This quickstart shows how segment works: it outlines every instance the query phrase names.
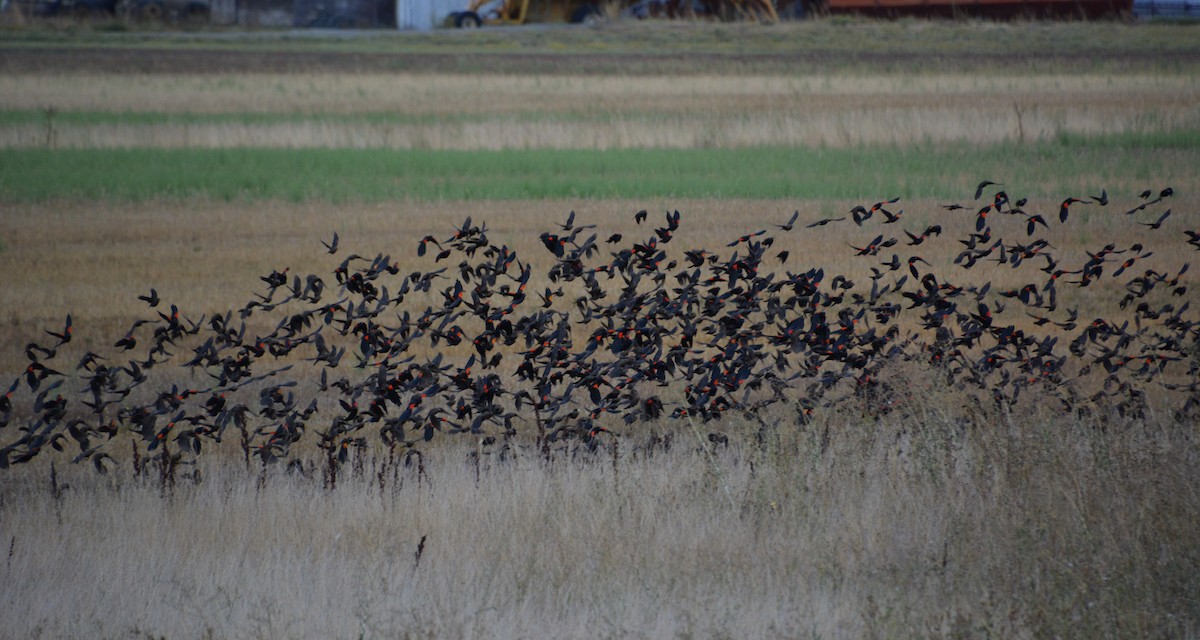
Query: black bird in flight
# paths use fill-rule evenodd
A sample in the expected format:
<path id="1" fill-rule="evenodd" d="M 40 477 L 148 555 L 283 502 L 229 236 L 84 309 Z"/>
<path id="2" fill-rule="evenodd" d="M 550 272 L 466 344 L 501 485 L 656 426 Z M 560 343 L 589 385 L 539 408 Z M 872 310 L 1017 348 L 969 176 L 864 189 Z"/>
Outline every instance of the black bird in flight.
<path id="1" fill-rule="evenodd" d="M 728 247 L 733 247 L 739 244 L 749 242 L 753 237 L 760 236 L 766 233 L 765 229 L 742 236 L 736 240 L 732 242 L 727 244 Z"/>
<path id="2" fill-rule="evenodd" d="M 855 224 L 861 227 L 863 222 L 872 216 L 873 212 L 860 205 L 856 205 L 851 211 Z"/>
<path id="3" fill-rule="evenodd" d="M 138 299 L 144 301 L 151 307 L 155 307 L 160 303 L 160 299 L 157 293 L 156 289 L 152 288 L 149 295 L 143 296 L 138 296 Z"/>
<path id="4" fill-rule="evenodd" d="M 986 205 L 977 212 L 976 231 L 982 231 L 986 224 L 986 219 L 992 208 L 992 205 Z"/>
<path id="5" fill-rule="evenodd" d="M 881 243 L 883 242 L 883 236 L 879 235 L 866 246 L 864 247 L 857 247 L 853 245 L 848 245 L 857 252 L 855 256 L 876 255 L 881 247 Z"/>
<path id="6" fill-rule="evenodd" d="M 435 245 L 441 248 L 440 243 L 431 235 L 427 235 L 419 243 L 417 252 L 419 256 L 424 256 L 426 252 L 426 245 L 431 242 Z"/>
<path id="7" fill-rule="evenodd" d="M 1059 218 L 1061 223 L 1065 223 L 1067 219 L 1070 205 L 1079 202 L 1085 202 L 1087 201 L 1072 197 L 1068 197 L 1060 204 Z"/>
<path id="8" fill-rule="evenodd" d="M 988 180 L 984 180 L 978 184 L 975 193 L 975 199 L 977 200 L 981 198 L 984 189 L 988 186 L 992 185 L 999 186 L 1003 186 L 1003 183 L 996 183 L 992 181 Z"/>
<path id="9" fill-rule="evenodd" d="M 797 209 L 787 223 L 783 225 L 773 225 L 784 231 L 791 231 L 794 225 L 798 218 L 799 214 Z"/>
<path id="10" fill-rule="evenodd" d="M 1196 231 L 1190 231 L 1183 231 L 1188 238 L 1187 243 L 1195 248 L 1200 249 L 1200 230 Z"/>
<path id="11" fill-rule="evenodd" d="M 1040 224 L 1044 227 L 1048 228 L 1043 217 L 1036 214 L 1029 217 L 1026 230 L 1028 236 L 1032 236 L 1037 224 Z"/>
<path id="12" fill-rule="evenodd" d="M 334 254 L 338 251 L 339 238 L 338 233 L 334 232 L 331 242 L 327 243 L 322 240 L 322 244 L 326 247 L 328 254 Z"/>
<path id="13" fill-rule="evenodd" d="M 71 342 L 73 329 L 72 322 L 72 318 L 69 313 L 66 317 L 65 326 L 61 333 L 46 330 L 46 333 L 58 339 L 60 345 Z"/>
<path id="14" fill-rule="evenodd" d="M 839 222 L 846 219 L 843 215 L 842 217 L 832 218 L 827 218 L 816 221 L 810 224 L 806 225 L 806 228 L 813 228 L 826 225 L 832 222 Z"/>
<path id="15" fill-rule="evenodd" d="M 931 225 L 924 230 L 919 236 L 905 230 L 904 231 L 909 238 L 908 246 L 916 246 L 921 244 L 932 235 L 939 235 L 942 233 L 942 229 L 941 225 Z"/>
<path id="16" fill-rule="evenodd" d="M 1172 211 L 1171 209 L 1167 209 L 1155 222 L 1151 223 L 1137 223 L 1147 227 L 1152 230 L 1158 230 L 1161 226 L 1164 221 L 1171 215 Z"/>

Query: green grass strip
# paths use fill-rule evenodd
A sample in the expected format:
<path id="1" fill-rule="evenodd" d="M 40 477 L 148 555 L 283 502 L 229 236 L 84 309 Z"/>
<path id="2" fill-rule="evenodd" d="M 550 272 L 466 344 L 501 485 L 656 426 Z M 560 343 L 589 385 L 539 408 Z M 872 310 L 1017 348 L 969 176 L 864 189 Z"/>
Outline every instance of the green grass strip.
<path id="1" fill-rule="evenodd" d="M 1173 185 L 1182 190 L 1198 182 L 1193 168 L 1200 163 L 1200 132 L 1163 136 L 1065 137 L 1059 140 L 1028 145 L 869 147 L 846 149 L 780 148 L 717 149 L 450 151 L 221 149 L 45 150 L 38 149 L 0 150 L 0 201 L 33 202 L 60 199 L 96 199 L 132 201 L 202 197 L 219 200 L 258 200 L 368 202 L 400 199 L 423 200 L 633 198 L 786 198 L 849 199 L 880 196 L 959 198 L 983 177 L 1022 186 L 1026 195 L 1052 195 L 1117 184 Z"/>

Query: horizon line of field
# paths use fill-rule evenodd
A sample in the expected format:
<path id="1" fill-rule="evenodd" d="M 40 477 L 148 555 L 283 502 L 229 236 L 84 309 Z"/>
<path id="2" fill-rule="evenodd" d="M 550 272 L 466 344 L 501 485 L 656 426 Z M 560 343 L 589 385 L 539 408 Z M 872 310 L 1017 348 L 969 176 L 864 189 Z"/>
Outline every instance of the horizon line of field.
<path id="1" fill-rule="evenodd" d="M 483 150 L 289 149 L 235 148 L 209 149 L 0 149 L 0 202 L 44 202 L 59 199 L 90 199 L 121 202 L 182 199 L 372 202 L 409 199 L 429 201 L 671 197 L 850 199 L 862 197 L 956 198 L 969 191 L 981 179 L 1006 179 L 1025 186 L 1027 196 L 1054 195 L 1090 188 L 1142 190 L 1169 184 L 1182 193 L 1194 189 L 1195 176 L 1186 169 L 1200 161 L 1200 132 L 1182 135 L 1063 136 L 1053 142 L 996 144 L 984 147 L 962 144 L 842 148 L 762 147 L 697 149 L 584 149 Z"/>

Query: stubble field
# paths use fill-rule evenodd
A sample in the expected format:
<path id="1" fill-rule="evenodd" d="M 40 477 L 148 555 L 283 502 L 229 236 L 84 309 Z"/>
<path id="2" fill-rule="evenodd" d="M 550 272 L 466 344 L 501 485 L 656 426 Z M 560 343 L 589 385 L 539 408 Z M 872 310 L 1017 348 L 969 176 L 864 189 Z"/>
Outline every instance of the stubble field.
<path id="1" fill-rule="evenodd" d="M 975 185 L 989 178 L 1051 221 L 1063 197 L 1108 194 L 1114 204 L 1077 206 L 1072 224 L 1039 232 L 1072 264 L 1112 242 L 1156 248 L 1147 265 L 1172 275 L 1196 253 L 1185 241 L 1200 206 L 1200 35 L 1189 25 L 818 22 L 786 26 L 617 24 L 601 29 L 339 39 L 9 30 L 0 62 L 0 370 L 15 378 L 29 362 L 23 347 L 73 317 L 72 358 L 91 350 L 118 359 L 113 344 L 136 318 L 156 315 L 136 298 L 152 289 L 193 318 L 239 308 L 272 270 L 329 275 L 346 253 L 389 254 L 404 271 L 441 267 L 415 252 L 422 236 L 446 237 L 468 215 L 532 267 L 531 292 L 558 286 L 544 275 L 555 262 L 537 236 L 568 218 L 634 239 L 652 233 L 632 215 L 646 208 L 653 226 L 674 209 L 684 218 L 672 258 L 800 217 L 795 231 L 777 234 L 770 262 L 780 274 L 818 267 L 863 282 L 889 258 L 852 255 L 875 232 L 844 222 L 808 231 L 803 225 L 899 196 L 906 231 L 945 224 L 948 236 L 913 249 L 957 284 L 1021 288 L 1029 273 L 986 262 L 968 273 L 952 262 L 975 221 Z M 243 461 L 234 444 L 215 445 L 168 490 L 154 473 L 134 475 L 131 430 L 111 439 L 115 466 L 105 476 L 54 451 L 0 472 L 0 621 L 10 637 L 118 636 L 193 637 L 1195 637 L 1200 623 L 1200 453 L 1196 423 L 1161 403 L 1135 419 L 1068 413 L 1028 395 L 1010 409 L 976 404 L 911 363 L 890 373 L 915 402 L 884 416 L 867 403 L 830 407 L 802 424 L 788 408 L 703 423 L 689 419 L 615 425 L 597 454 L 568 445 L 545 459 L 527 415 L 503 450 L 470 433 L 420 444 L 422 467 L 400 465 L 376 439 L 330 489 L 317 449 L 295 451 L 300 473 Z M 1108 277 L 1087 290 L 1063 287 L 1060 306 L 1090 318 L 1122 318 L 1123 283 Z M 1175 195 L 1160 208 L 1126 217 L 1141 191 L 1170 187 Z M 996 234 L 1025 241 L 1024 220 L 998 218 Z M 185 369 L 159 368 L 159 382 L 197 384 Z M 267 334 L 278 318 L 251 317 L 247 333 Z M 333 257 L 320 245 L 336 232 L 342 249 Z M 81 371 L 65 371 L 68 388 L 84 385 Z M 16 420 L 0 432 L 0 447 L 15 438 Z M 1169 206 L 1162 229 L 1142 227 Z M 319 370 L 307 364 L 298 378 L 311 383 Z M 918 327 L 915 311 L 897 322 Z"/>

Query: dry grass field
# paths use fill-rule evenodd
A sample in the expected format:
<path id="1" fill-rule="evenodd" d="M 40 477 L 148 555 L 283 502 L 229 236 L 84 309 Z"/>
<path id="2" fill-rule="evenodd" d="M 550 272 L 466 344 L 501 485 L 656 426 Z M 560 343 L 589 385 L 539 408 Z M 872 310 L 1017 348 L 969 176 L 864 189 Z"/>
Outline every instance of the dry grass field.
<path id="1" fill-rule="evenodd" d="M 464 74 L 437 76 L 413 74 L 337 74 L 69 75 L 0 77 L 0 108 L 31 111 L 52 109 L 65 114 L 119 114 L 121 118 L 40 118 L 0 129 L 0 147 L 40 147 L 51 137 L 58 148 L 231 147 L 290 148 L 487 149 L 732 148 L 762 145 L 848 147 L 879 144 L 1036 142 L 1067 134 L 1159 133 L 1200 128 L 1200 85 L 1192 75 L 1131 73 L 1127 74 L 1043 75 L 1025 77 L 954 74 L 922 75 L 849 75 L 588 76 Z"/>
<path id="2" fill-rule="evenodd" d="M 596 454 L 567 446 L 546 459 L 534 449 L 528 419 L 506 448 L 467 435 L 434 439 L 409 466 L 378 446 L 356 453 L 333 490 L 322 482 L 319 451 L 301 451 L 297 467 L 244 465 L 234 445 L 216 446 L 167 491 L 152 474 L 134 476 L 129 433 L 114 439 L 117 466 L 104 476 L 53 451 L 0 472 L 0 637 L 429 638 L 623 638 L 1200 637 L 1200 425 L 1177 421 L 1164 404 L 1130 421 L 1066 414 L 1033 399 L 1011 410 L 977 404 L 914 366 L 890 373 L 910 400 L 886 416 L 867 405 L 844 404 L 801 425 L 787 407 L 710 423 L 665 419 L 619 427 Z M 0 156 L 13 149 L 252 147 L 430 149 L 543 149 L 825 147 L 884 153 L 896 146 L 970 144 L 986 155 L 994 145 L 1129 134 L 1196 140 L 1200 83 L 1189 59 L 1200 42 L 1194 28 L 1096 24 L 1108 47 L 1093 41 L 1086 25 L 807 24 L 754 31 L 741 26 L 616 26 L 606 32 L 495 32 L 341 42 L 126 34 L 7 31 L 0 65 Z M 800 216 L 798 226 L 869 204 L 827 198 L 771 199 L 692 198 L 342 202 L 233 201 L 164 197 L 129 203 L 105 195 L 20 202 L 0 194 L 0 371 L 15 376 L 27 363 L 23 346 L 73 316 L 72 358 L 90 350 L 108 354 L 134 319 L 154 315 L 137 298 L 151 289 L 195 319 L 240 307 L 273 269 L 327 277 L 346 253 L 390 254 L 405 271 L 435 266 L 415 248 L 426 233 L 445 238 L 468 215 L 534 267 L 530 290 L 545 289 L 553 260 L 537 237 L 574 213 L 602 235 L 647 236 L 633 212 L 684 214 L 672 257 Z M 1154 246 L 1146 267 L 1173 271 L 1196 256 L 1181 232 L 1197 229 L 1200 175 L 1183 164 L 1171 174 L 1173 216 L 1159 231 L 1132 224 L 1119 208 L 1138 204 L 1138 190 L 1169 186 L 1128 163 L 1118 142 L 1104 174 L 1070 179 L 1081 196 L 1103 182 L 1115 204 L 1078 208 L 1074 224 L 1038 232 L 1075 263 L 1110 242 Z M 923 197 L 904 201 L 906 230 L 941 223 L 954 230 L 920 248 L 931 269 L 964 286 L 990 280 L 996 289 L 1022 287 L 1029 273 L 986 263 L 968 273 L 952 263 L 975 216 Z M 868 260 L 851 255 L 874 231 L 843 224 L 780 235 L 774 250 L 791 252 L 779 273 L 818 267 L 862 281 L 891 254 Z M 1060 303 L 1084 317 L 1120 318 L 1121 282 L 1108 277 L 1086 290 L 1063 287 Z M 1064 177 L 1046 174 L 1040 182 L 1007 186 L 1029 194 L 1028 210 L 1056 214 Z M 491 73 L 475 63 L 494 55 L 525 55 L 537 73 Z M 81 61 L 131 60 L 147 47 L 170 53 L 144 69 Z M 797 71 L 790 62 L 857 50 L 861 58 Z M 569 73 L 579 63 L 563 42 L 597 55 L 595 72 Z M 994 220 L 997 235 L 1024 240 L 1023 220 Z M 970 205 L 974 181 L 991 176 L 948 176 Z M 161 368 L 162 383 L 192 384 L 183 369 Z M 247 331 L 266 334 L 278 317 L 259 314 Z M 222 61 L 213 70 L 197 70 L 188 52 Z M 1163 157 L 1191 160 L 1193 148 L 1163 146 Z M 339 235 L 342 253 L 330 257 L 320 244 Z M 1026 54 L 997 52 L 1003 39 L 1025 46 Z M 904 62 L 883 70 L 891 41 Z M 68 386 L 82 386 L 80 371 L 65 371 Z M 1056 40 L 1084 53 L 1064 59 Z M 0 447 L 10 441 L 15 426 L 0 429 Z M 410 69 L 408 55 L 438 72 Z"/>
<path id="3" fill-rule="evenodd" d="M 936 389 L 925 389 L 931 403 L 910 419 L 875 422 L 853 414 L 835 415 L 804 428 L 780 426 L 778 440 L 761 449 L 747 438 L 704 456 L 701 442 L 685 427 L 657 424 L 625 439 L 620 458 L 557 459 L 547 465 L 536 454 L 484 459 L 478 471 L 460 449 L 436 449 L 426 459 L 427 475 L 371 457 L 362 474 L 324 491 L 319 481 L 274 469 L 264 476 L 219 462 L 204 464 L 202 484 L 182 483 L 172 499 L 162 499 L 157 483 L 96 476 L 87 468 L 59 466 L 57 494 L 44 470 L 10 470 L 0 490 L 5 558 L 0 565 L 6 632 L 14 637 L 484 637 L 773 637 L 800 638 L 919 637 L 1196 637 L 1197 553 L 1195 538 L 1197 452 L 1194 434 L 1155 421 L 1121 432 L 1045 416 L 985 416 L 970 426 L 957 425 Z M 634 450 L 651 432 L 675 436 L 669 449 Z"/>

